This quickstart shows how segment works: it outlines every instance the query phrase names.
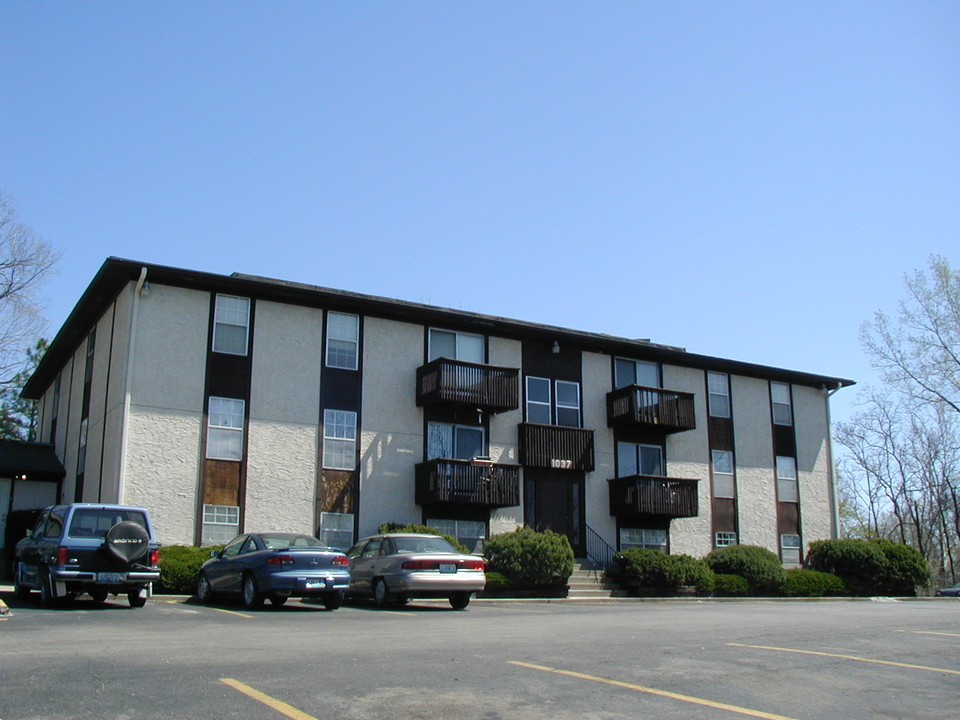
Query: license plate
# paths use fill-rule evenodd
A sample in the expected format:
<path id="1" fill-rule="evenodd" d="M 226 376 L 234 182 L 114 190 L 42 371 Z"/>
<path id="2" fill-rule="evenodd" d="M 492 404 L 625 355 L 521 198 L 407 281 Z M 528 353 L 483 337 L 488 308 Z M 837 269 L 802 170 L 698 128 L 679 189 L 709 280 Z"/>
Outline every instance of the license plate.
<path id="1" fill-rule="evenodd" d="M 309 590 L 312 589 L 321 589 L 326 588 L 328 584 L 328 580 L 309 580 L 305 582 L 305 588 Z"/>
<path id="2" fill-rule="evenodd" d="M 439 563 L 439 573 L 457 573 L 457 565 L 454 563 Z"/>
<path id="3" fill-rule="evenodd" d="M 126 577 L 125 574 L 119 573 L 97 573 L 97 581 L 100 583 L 120 583 L 126 581 Z"/>

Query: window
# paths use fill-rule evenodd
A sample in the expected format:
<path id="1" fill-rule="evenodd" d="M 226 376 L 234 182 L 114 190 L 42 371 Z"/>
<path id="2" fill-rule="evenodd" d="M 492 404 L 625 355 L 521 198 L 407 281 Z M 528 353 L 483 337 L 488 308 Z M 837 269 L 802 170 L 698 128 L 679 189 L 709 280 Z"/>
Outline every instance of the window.
<path id="1" fill-rule="evenodd" d="M 792 425 L 792 410 L 790 386 L 784 383 L 775 382 L 771 382 L 770 386 L 773 420 L 774 424 L 788 426 Z"/>
<path id="2" fill-rule="evenodd" d="M 783 534 L 780 536 L 781 542 L 781 558 L 782 562 L 787 563 L 799 564 L 801 561 L 801 540 L 799 535 L 795 534 Z"/>
<path id="3" fill-rule="evenodd" d="M 218 397 L 210 397 L 208 409 L 208 424 L 206 457 L 210 459 L 241 460 L 243 452 L 243 435 L 245 404 L 243 400 Z"/>
<path id="4" fill-rule="evenodd" d="M 776 470 L 778 498 L 780 502 L 799 502 L 796 463 L 794 457 L 784 456 L 776 456 Z"/>
<path id="5" fill-rule="evenodd" d="M 645 362 L 622 358 L 615 358 L 615 389 L 635 385 L 650 387 L 659 387 L 659 369 L 656 363 Z"/>
<path id="6" fill-rule="evenodd" d="M 527 423 L 552 424 L 552 405 L 550 381 L 548 379 L 528 376 L 526 380 L 526 397 Z"/>
<path id="7" fill-rule="evenodd" d="M 214 545 L 225 544 L 239 533 L 239 506 L 231 506 L 204 504 L 201 537 L 201 545 Z"/>
<path id="8" fill-rule="evenodd" d="M 485 436 L 483 427 L 458 425 L 430 422 L 427 427 L 427 460 L 440 458 L 449 459 L 468 459 L 485 455 Z"/>
<path id="9" fill-rule="evenodd" d="M 484 336 L 437 329 L 429 329 L 429 339 L 428 362 L 442 357 L 481 364 L 485 362 L 484 341 Z"/>
<path id="10" fill-rule="evenodd" d="M 635 443 L 617 442 L 617 477 L 627 477 L 638 475 L 657 476 L 661 477 L 665 475 L 663 467 L 663 451 L 661 446 Z"/>
<path id="11" fill-rule="evenodd" d="M 250 300 L 246 298 L 217 294 L 215 303 L 213 345 L 213 351 L 223 353 L 237 355 L 247 355 Z"/>
<path id="12" fill-rule="evenodd" d="M 580 383 L 557 380 L 555 384 L 556 400 L 556 425 L 580 428 Z"/>
<path id="13" fill-rule="evenodd" d="M 486 534 L 486 529 L 484 521 L 444 519 L 427 519 L 426 524 L 430 527 L 456 538 L 459 542 L 467 547 L 471 553 L 481 553 Z"/>
<path id="14" fill-rule="evenodd" d="M 327 367 L 351 370 L 358 370 L 359 324 L 359 316 L 333 312 L 329 312 L 327 316 L 327 332 L 326 363 Z"/>
<path id="15" fill-rule="evenodd" d="M 734 460 L 732 451 L 718 450 L 712 450 L 712 457 L 713 485 L 713 496 L 719 498 L 735 498 Z"/>
<path id="16" fill-rule="evenodd" d="M 666 529 L 653 529 L 621 528 L 620 533 L 620 549 L 625 549 L 633 547 L 651 549 L 666 553 L 667 533 Z"/>
<path id="17" fill-rule="evenodd" d="M 341 550 L 349 549 L 353 543 L 354 515 L 349 513 L 321 512 L 320 525 L 318 536 L 323 545 Z"/>
<path id="18" fill-rule="evenodd" d="M 731 418 L 731 408 L 728 376 L 725 373 L 707 372 L 708 396 L 709 416 L 721 418 Z"/>
<path id="19" fill-rule="evenodd" d="M 353 470 L 356 465 L 356 413 L 352 411 L 334 410 L 326 409 L 324 413 L 324 429 L 323 468 Z"/>
<path id="20" fill-rule="evenodd" d="M 718 548 L 725 547 L 737 544 L 737 536 L 735 532 L 715 532 L 715 547 Z"/>

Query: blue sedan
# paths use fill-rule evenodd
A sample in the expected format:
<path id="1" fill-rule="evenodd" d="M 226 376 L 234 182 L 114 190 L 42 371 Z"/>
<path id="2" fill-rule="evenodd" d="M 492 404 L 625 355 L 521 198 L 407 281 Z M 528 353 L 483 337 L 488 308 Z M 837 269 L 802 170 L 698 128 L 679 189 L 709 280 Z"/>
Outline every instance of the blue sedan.
<path id="1" fill-rule="evenodd" d="M 239 596 L 246 607 L 252 609 L 261 607 L 267 598 L 275 606 L 281 606 L 291 597 L 319 598 L 329 611 L 341 606 L 350 583 L 349 561 L 343 552 L 324 546 L 316 537 L 299 533 L 268 532 L 244 534 L 233 539 L 220 551 L 211 551 L 211 559 L 204 563 L 198 575 L 197 596 L 203 604 L 211 603 L 216 597 Z"/>

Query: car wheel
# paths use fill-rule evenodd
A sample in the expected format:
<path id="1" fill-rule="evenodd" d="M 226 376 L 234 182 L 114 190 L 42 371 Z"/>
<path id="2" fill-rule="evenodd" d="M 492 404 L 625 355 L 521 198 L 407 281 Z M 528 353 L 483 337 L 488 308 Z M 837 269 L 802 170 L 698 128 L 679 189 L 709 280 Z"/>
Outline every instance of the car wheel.
<path id="1" fill-rule="evenodd" d="M 281 607 L 287 602 L 288 598 L 287 596 L 282 596 L 276 595 L 269 598 L 270 602 L 273 607 Z"/>
<path id="2" fill-rule="evenodd" d="M 391 601 L 389 589 L 388 589 L 385 581 L 381 578 L 377 578 L 374 582 L 373 587 L 373 599 L 376 606 L 382 608 L 386 607 Z"/>
<path id="3" fill-rule="evenodd" d="M 343 592 L 333 592 L 324 594 L 322 600 L 324 607 L 328 610 L 335 610 L 339 608 L 343 605 L 345 596 Z"/>
<path id="4" fill-rule="evenodd" d="M 43 606 L 49 607 L 55 604 L 56 599 L 47 568 L 38 568 L 37 575 L 39 585 L 41 602 Z"/>
<path id="5" fill-rule="evenodd" d="M 99 603 L 105 602 L 107 598 L 109 593 L 106 591 L 96 591 L 89 593 L 94 602 Z"/>
<path id="6" fill-rule="evenodd" d="M 460 592 L 450 595 L 449 602 L 453 609 L 458 610 L 464 610 L 468 605 L 471 598 L 471 594 L 467 592 Z"/>
<path id="7" fill-rule="evenodd" d="M 206 575 L 207 574 L 201 572 L 198 577 L 197 590 L 197 596 L 200 603 L 205 605 L 212 603 L 213 595 L 209 580 Z"/>
<path id="8" fill-rule="evenodd" d="M 14 595 L 17 600 L 25 600 L 29 598 L 31 589 L 27 586 L 23 585 L 20 578 L 21 570 L 20 563 L 17 563 L 14 574 Z"/>
<path id="9" fill-rule="evenodd" d="M 244 575 L 242 590 L 243 604 L 249 609 L 256 609 L 262 607 L 264 601 L 264 597 L 259 591 L 256 580 L 251 574 Z"/>
<path id="10" fill-rule="evenodd" d="M 130 607 L 137 608 L 141 608 L 145 605 L 147 598 L 147 593 L 145 589 L 139 589 L 128 592 L 128 600 Z"/>

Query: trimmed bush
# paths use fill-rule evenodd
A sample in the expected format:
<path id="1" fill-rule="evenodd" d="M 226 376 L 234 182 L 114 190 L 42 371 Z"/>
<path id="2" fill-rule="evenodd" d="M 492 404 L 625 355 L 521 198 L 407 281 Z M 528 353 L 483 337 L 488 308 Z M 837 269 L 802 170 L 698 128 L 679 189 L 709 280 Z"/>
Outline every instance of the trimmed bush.
<path id="1" fill-rule="evenodd" d="M 784 581 L 784 571 L 778 556 L 764 547 L 746 545 L 733 545 L 712 550 L 705 558 L 706 563 L 715 573 L 738 575 L 746 580 L 751 594 L 760 595 L 777 595 Z"/>
<path id="2" fill-rule="evenodd" d="M 720 597 L 744 597 L 750 595 L 750 588 L 748 582 L 742 577 L 738 575 L 715 573 L 714 576 L 715 580 L 714 595 Z"/>
<path id="3" fill-rule="evenodd" d="M 653 549 L 629 548 L 615 554 L 613 575 L 624 585 L 659 589 L 669 593 L 675 593 L 680 586 L 697 586 L 698 592 L 708 593 L 714 589 L 714 574 L 704 561 L 685 555 L 666 555 Z"/>
<path id="4" fill-rule="evenodd" d="M 161 546 L 159 550 L 159 564 L 161 571 L 161 579 L 154 589 L 156 593 L 175 594 L 186 594 L 191 595 L 195 592 L 198 573 L 203 563 L 210 558 L 211 551 L 221 549 L 222 546 L 206 547 L 182 546 Z"/>
<path id="5" fill-rule="evenodd" d="M 398 523 L 381 523 L 378 528 L 378 533 L 382 534 L 387 533 L 415 533 L 437 535 L 442 537 L 448 541 L 459 552 L 465 554 L 470 554 L 470 550 L 465 546 L 455 537 L 429 526 L 412 524 L 408 525 L 402 525 Z"/>
<path id="6" fill-rule="evenodd" d="M 494 591 L 508 588 L 510 584 L 509 580 L 502 574 L 497 572 L 486 572 L 486 582 L 485 591 Z"/>
<path id="7" fill-rule="evenodd" d="M 493 536 L 486 542 L 484 553 L 488 563 L 488 570 L 505 576 L 511 585 L 520 586 L 553 585 L 566 582 L 573 570 L 574 554 L 567 537 L 549 530 L 540 533 L 525 526 L 511 532 Z"/>
<path id="8" fill-rule="evenodd" d="M 781 592 L 784 597 L 811 597 L 840 596 L 846 594 L 846 588 L 842 580 L 837 576 L 829 573 L 808 569 L 786 569 L 785 574 L 785 579 Z"/>
<path id="9" fill-rule="evenodd" d="M 882 539 L 836 539 L 811 542 L 806 564 L 808 568 L 835 574 L 843 580 L 849 592 L 854 595 L 889 595 L 914 596 L 917 585 L 925 585 L 929 580 L 929 567 L 919 552 L 909 546 Z"/>

